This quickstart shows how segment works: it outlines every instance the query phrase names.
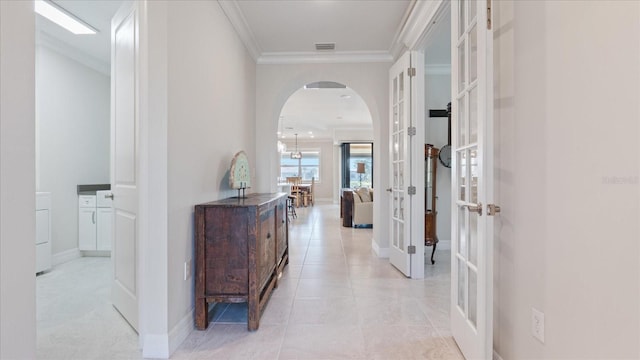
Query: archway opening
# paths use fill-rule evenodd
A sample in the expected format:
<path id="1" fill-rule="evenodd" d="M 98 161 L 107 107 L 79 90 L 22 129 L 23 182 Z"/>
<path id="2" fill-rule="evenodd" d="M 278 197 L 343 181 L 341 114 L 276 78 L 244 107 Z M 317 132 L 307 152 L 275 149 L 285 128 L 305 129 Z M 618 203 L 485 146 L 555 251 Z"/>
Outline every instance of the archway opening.
<path id="1" fill-rule="evenodd" d="M 318 81 L 306 84 L 290 95 L 280 111 L 277 130 L 278 146 L 278 182 L 285 182 L 287 177 L 300 177 L 303 183 L 315 182 L 315 199 L 337 201 L 339 192 L 345 178 L 363 179 L 362 183 L 372 185 L 373 175 L 373 153 L 372 149 L 374 136 L 372 116 L 366 103 L 356 91 L 341 83 L 329 81 Z M 358 144 L 358 149 L 369 144 L 370 155 L 359 153 L 362 162 L 366 162 L 365 171 L 358 173 L 358 166 L 356 161 L 344 161 L 344 144 Z"/>

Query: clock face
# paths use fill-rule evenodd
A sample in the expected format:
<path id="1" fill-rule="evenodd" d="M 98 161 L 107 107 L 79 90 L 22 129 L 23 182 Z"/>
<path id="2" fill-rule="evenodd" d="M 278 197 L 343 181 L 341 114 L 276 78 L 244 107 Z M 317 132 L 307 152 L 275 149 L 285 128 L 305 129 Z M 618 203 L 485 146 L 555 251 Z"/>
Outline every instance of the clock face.
<path id="1" fill-rule="evenodd" d="M 229 179 L 231 189 L 251 188 L 250 180 L 251 182 L 250 170 L 249 166 L 248 159 L 244 151 L 239 151 L 234 157 L 232 161 Z"/>
<path id="2" fill-rule="evenodd" d="M 452 167 L 451 166 L 451 147 L 450 145 L 447 145 L 443 146 L 439 153 L 439 159 L 442 165 L 448 168 Z"/>

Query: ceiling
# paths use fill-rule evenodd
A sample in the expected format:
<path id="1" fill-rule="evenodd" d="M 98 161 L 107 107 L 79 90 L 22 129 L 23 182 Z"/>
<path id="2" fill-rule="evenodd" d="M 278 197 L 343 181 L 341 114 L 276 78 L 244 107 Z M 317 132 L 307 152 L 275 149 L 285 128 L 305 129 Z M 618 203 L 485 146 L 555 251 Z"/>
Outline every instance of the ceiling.
<path id="1" fill-rule="evenodd" d="M 47 43 L 61 49 L 66 53 L 69 48 L 77 50 L 85 57 L 89 57 L 91 61 L 98 62 L 100 66 L 108 68 L 110 61 L 110 33 L 111 19 L 124 1 L 118 0 L 55 0 L 54 3 L 90 25 L 98 30 L 98 33 L 93 35 L 75 35 L 55 24 L 42 16 L 36 15 L 36 27 L 39 37 L 39 41 Z"/>
<path id="2" fill-rule="evenodd" d="M 243 41 L 256 63 L 310 61 L 381 61 L 391 63 L 404 47 L 398 39 L 412 10 L 416 7 L 416 0 L 218 0 L 219 4 Z M 316 139 L 333 137 L 333 131 L 337 129 L 359 129 L 372 127 L 371 118 L 366 104 L 352 89 L 342 89 L 300 90 L 292 95 L 282 110 L 280 128 L 286 134 L 292 132 L 283 128 L 292 126 L 301 138 L 309 137 L 310 130 Z M 110 20 L 123 2 L 122 0 L 53 0 L 58 5 L 100 31 L 95 35 L 74 35 L 41 17 L 36 15 L 36 25 L 39 35 L 39 41 L 51 44 L 61 49 L 73 49 L 89 60 L 88 66 L 93 61 L 108 74 L 110 59 Z M 426 59 L 427 65 L 450 64 L 450 27 L 449 16 L 445 16 L 427 43 Z M 335 43 L 335 51 L 317 51 L 314 45 L 318 43 Z"/>
<path id="3" fill-rule="evenodd" d="M 391 49 L 393 40 L 401 28 L 412 1 L 407 0 L 365 1 L 361 0 L 351 1 L 345 0 L 283 1 L 243 0 L 236 2 L 262 54 L 269 53 L 293 53 L 316 52 L 315 43 L 335 43 L 335 52 L 362 52 L 366 53 L 387 52 Z"/>
<path id="4" fill-rule="evenodd" d="M 336 129 L 346 130 L 354 130 L 373 129 L 372 120 L 367 106 L 362 98 L 353 90 L 347 87 L 343 89 L 308 89 L 302 88 L 292 94 L 283 107 L 280 116 L 278 131 L 280 139 L 294 139 L 293 134 L 298 133 L 298 139 L 332 139 Z"/>

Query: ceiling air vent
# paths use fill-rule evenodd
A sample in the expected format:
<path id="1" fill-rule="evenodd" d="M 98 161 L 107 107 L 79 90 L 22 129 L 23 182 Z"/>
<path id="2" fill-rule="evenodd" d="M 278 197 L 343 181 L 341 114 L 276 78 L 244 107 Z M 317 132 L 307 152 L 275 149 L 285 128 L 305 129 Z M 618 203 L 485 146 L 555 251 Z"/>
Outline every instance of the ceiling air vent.
<path id="1" fill-rule="evenodd" d="M 316 43 L 315 46 L 316 50 L 319 51 L 328 51 L 335 50 L 335 43 Z"/>

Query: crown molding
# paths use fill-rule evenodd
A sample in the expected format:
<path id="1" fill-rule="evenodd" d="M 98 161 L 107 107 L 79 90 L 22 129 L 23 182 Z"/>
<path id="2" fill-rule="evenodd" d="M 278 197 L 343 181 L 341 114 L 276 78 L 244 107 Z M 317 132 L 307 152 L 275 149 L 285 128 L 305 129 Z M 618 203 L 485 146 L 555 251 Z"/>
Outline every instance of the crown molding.
<path id="1" fill-rule="evenodd" d="M 82 64 L 106 76 L 110 76 L 110 64 L 92 56 L 65 42 L 58 39 L 42 31 L 38 31 L 36 38 L 36 45 L 45 47 L 59 54 Z"/>
<path id="2" fill-rule="evenodd" d="M 328 63 L 389 63 L 393 61 L 392 55 L 386 51 L 349 51 L 339 52 L 328 53 L 314 52 L 265 52 L 257 59 L 257 64 L 261 65 L 272 64 L 305 64 Z"/>
<path id="3" fill-rule="evenodd" d="M 406 49 L 416 50 L 424 38 L 431 22 L 435 20 L 439 14 L 439 11 L 443 8 L 442 4 L 444 0 L 438 0 L 434 1 L 417 1 L 411 5 L 406 19 L 403 23 L 392 44 L 390 52 L 396 60 Z"/>
<path id="4" fill-rule="evenodd" d="M 451 65 L 449 64 L 429 64 L 425 65 L 425 74 L 428 75 L 450 75 L 451 73 Z"/>
<path id="5" fill-rule="evenodd" d="M 236 0 L 218 0 L 218 3 L 243 43 L 253 59 L 257 61 L 260 56 L 262 51 L 256 40 L 254 35 L 249 26 Z"/>
<path id="6" fill-rule="evenodd" d="M 408 19 L 409 19 L 414 11 L 417 2 L 416 0 L 412 0 L 406 10 L 397 29 L 391 44 L 389 52 L 395 60 L 406 50 L 406 46 L 401 40 L 406 28 Z"/>

